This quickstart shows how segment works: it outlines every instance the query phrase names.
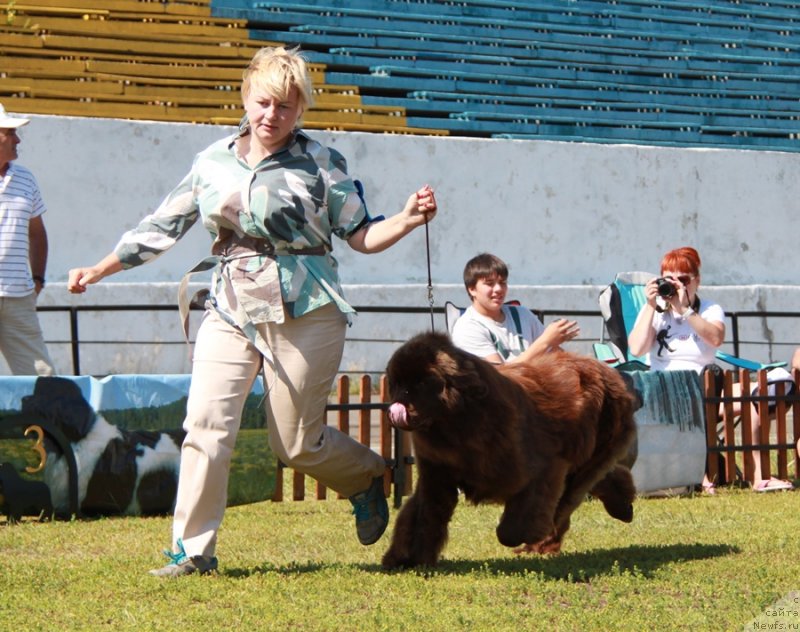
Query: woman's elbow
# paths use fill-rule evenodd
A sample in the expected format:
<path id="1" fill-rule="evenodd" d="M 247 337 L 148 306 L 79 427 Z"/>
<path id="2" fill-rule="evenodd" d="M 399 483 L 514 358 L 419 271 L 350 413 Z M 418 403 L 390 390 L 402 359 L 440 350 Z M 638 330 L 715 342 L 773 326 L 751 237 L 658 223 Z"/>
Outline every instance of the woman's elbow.
<path id="1" fill-rule="evenodd" d="M 365 242 L 365 233 L 363 229 L 362 229 L 352 235 L 347 241 L 350 248 L 357 252 L 362 253 L 368 253 L 369 251 Z"/>
<path id="2" fill-rule="evenodd" d="M 369 252 L 361 241 L 352 240 L 348 242 L 348 244 L 352 250 L 364 254 L 369 254 Z"/>
<path id="3" fill-rule="evenodd" d="M 707 343 L 716 348 L 720 347 L 724 343 L 725 333 L 725 328 L 716 324 L 709 327 L 703 335 Z"/>
<path id="4" fill-rule="evenodd" d="M 634 338 L 628 338 L 628 350 L 630 355 L 637 357 L 644 355 L 646 350 L 641 342 Z"/>

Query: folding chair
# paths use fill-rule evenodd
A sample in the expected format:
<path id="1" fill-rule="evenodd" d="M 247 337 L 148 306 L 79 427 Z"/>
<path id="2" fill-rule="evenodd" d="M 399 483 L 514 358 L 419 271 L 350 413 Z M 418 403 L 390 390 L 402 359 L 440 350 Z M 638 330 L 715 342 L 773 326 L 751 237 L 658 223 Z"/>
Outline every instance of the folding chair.
<path id="1" fill-rule="evenodd" d="M 628 344 L 628 336 L 642 307 L 645 303 L 644 286 L 655 275 L 644 272 L 623 272 L 616 275 L 615 280 L 600 293 L 598 300 L 604 325 L 601 329 L 601 341 L 593 345 L 595 356 L 612 366 L 624 370 L 649 370 L 644 358 L 630 355 Z M 604 340 L 606 331 L 610 340 Z"/>
<path id="2" fill-rule="evenodd" d="M 450 301 L 446 301 L 445 306 L 445 321 L 446 329 L 449 335 L 452 335 L 454 324 L 463 315 L 466 310 L 466 307 L 459 307 Z M 522 304 L 517 300 L 510 300 L 505 302 L 505 305 L 515 306 L 519 306 Z"/>
<path id="3" fill-rule="evenodd" d="M 627 370 L 645 370 L 649 368 L 644 357 L 635 357 L 630 354 L 627 340 L 639 312 L 646 301 L 643 286 L 656 275 L 646 272 L 635 271 L 618 273 L 612 283 L 601 291 L 598 300 L 604 324 L 601 335 L 601 341 L 592 345 L 596 357 L 615 367 Z M 716 351 L 716 358 L 735 367 L 755 371 L 786 366 L 786 362 L 763 363 L 735 356 L 721 351 Z M 604 332 L 607 332 L 609 340 L 605 340 Z"/>
<path id="4" fill-rule="evenodd" d="M 456 322 L 464 312 L 466 308 L 459 307 L 450 301 L 446 301 L 445 306 L 445 323 L 448 334 L 452 336 L 453 328 Z"/>

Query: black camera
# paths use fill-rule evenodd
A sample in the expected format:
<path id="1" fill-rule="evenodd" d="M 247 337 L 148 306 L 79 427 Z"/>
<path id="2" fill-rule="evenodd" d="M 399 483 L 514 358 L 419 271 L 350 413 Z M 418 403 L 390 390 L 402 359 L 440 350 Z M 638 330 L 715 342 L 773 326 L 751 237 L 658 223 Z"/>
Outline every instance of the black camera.
<path id="1" fill-rule="evenodd" d="M 677 291 L 675 286 L 670 279 L 664 277 L 656 278 L 657 290 L 658 294 L 663 298 L 667 299 L 673 297 Z"/>

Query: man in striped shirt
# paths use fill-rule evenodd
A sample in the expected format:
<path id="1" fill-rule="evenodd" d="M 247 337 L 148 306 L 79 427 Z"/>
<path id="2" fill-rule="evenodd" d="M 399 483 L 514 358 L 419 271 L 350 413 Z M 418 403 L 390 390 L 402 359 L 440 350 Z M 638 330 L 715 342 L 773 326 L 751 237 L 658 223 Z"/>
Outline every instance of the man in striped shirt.
<path id="1" fill-rule="evenodd" d="M 0 104 L 0 350 L 14 375 L 50 375 L 54 373 L 53 364 L 46 347 L 36 312 L 37 296 L 44 286 L 48 247 L 47 235 L 42 216 L 46 209 L 36 180 L 30 170 L 13 162 L 18 157 L 17 146 L 21 142 L 16 130 L 27 124 L 29 119 L 7 115 L 4 107 Z"/>

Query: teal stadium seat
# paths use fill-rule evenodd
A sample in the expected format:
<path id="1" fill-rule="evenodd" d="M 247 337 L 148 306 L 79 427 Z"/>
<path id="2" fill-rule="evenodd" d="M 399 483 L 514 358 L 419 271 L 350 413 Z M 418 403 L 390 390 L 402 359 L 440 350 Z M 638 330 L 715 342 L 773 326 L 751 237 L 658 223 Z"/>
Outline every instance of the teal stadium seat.
<path id="1" fill-rule="evenodd" d="M 786 0 L 695 3 L 682 0 L 654 3 L 641 0 L 562 2 L 555 0 L 532 2 L 487 0 L 446 3 L 406 0 L 311 0 L 288 2 L 253 0 L 212 0 L 212 14 L 247 20 L 251 37 L 301 46 L 315 63 L 324 64 L 326 83 L 355 86 L 364 104 L 406 108 L 408 128 L 447 130 L 450 134 L 502 138 L 538 138 L 608 143 L 617 142 L 690 147 L 720 147 L 798 151 L 800 104 L 795 94 L 800 74 L 800 16 L 796 3 Z"/>

